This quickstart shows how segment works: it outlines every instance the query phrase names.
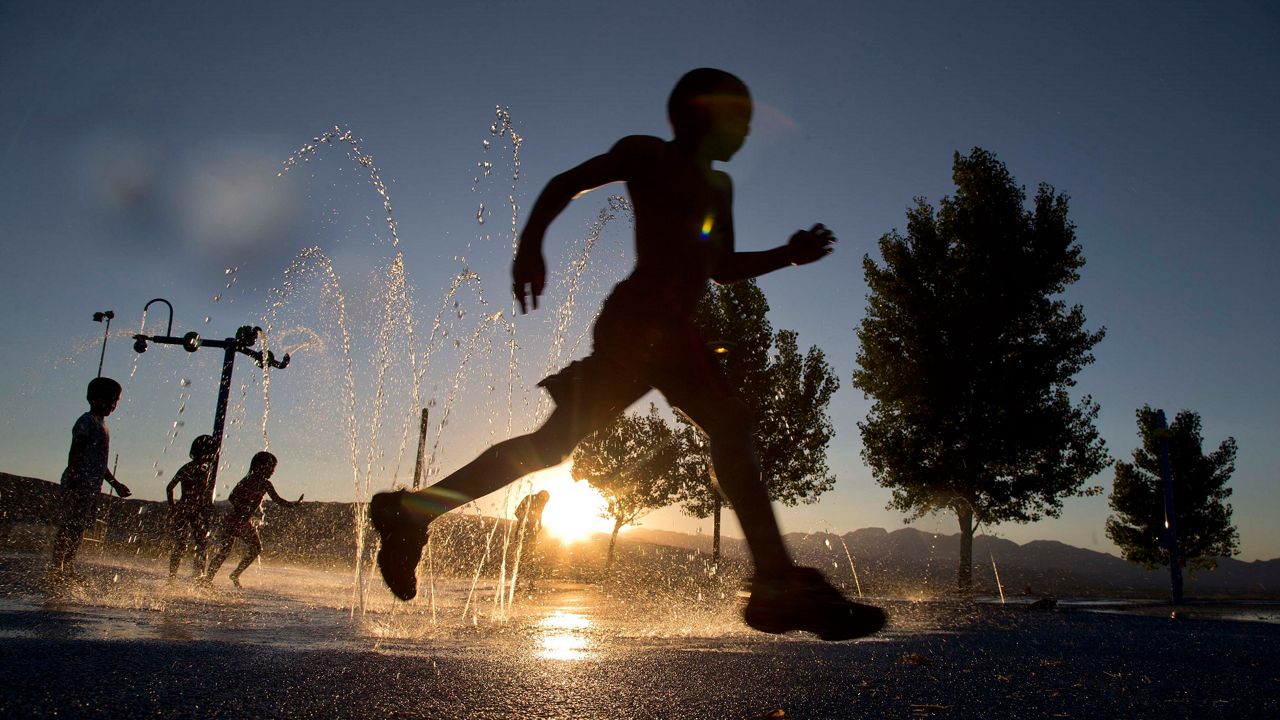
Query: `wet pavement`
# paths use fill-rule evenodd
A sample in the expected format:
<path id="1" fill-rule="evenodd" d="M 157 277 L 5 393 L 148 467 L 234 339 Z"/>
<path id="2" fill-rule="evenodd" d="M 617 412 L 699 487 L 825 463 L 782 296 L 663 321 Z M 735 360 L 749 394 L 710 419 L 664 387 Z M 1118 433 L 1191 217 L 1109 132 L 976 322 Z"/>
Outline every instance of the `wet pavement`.
<path id="1" fill-rule="evenodd" d="M 891 628 L 869 640 L 828 644 L 803 636 L 769 636 L 750 631 L 737 619 L 737 598 L 716 596 L 676 602 L 644 593 L 610 593 L 594 586 L 559 584 L 501 605 L 491 585 L 466 579 L 438 580 L 413 604 L 396 603 L 372 581 L 360 611 L 350 574 L 283 567 L 254 567 L 244 577 L 246 591 L 236 591 L 222 578 L 211 589 L 164 581 L 159 564 L 100 563 L 86 567 L 87 585 L 51 593 L 43 584 L 36 557 L 0 557 L 0 717 L 193 717 L 672 718 L 1280 717 L 1280 625 L 1212 619 L 1170 619 L 1149 613 L 1102 613 L 1068 608 L 1039 613 L 1023 607 L 952 601 L 881 600 L 891 614 Z"/>

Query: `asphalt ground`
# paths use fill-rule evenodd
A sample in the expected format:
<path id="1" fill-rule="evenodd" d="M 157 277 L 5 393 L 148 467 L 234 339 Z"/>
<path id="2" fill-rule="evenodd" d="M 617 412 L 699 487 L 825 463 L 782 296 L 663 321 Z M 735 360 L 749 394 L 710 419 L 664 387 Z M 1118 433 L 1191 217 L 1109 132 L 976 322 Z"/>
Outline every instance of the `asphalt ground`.
<path id="1" fill-rule="evenodd" d="M 646 593 L 610 594 L 592 586 L 561 584 L 517 595 L 508 607 L 496 602 L 493 586 L 462 579 L 436 581 L 434 610 L 428 587 L 413 604 L 396 603 L 372 579 L 361 601 L 349 574 L 282 567 L 252 568 L 239 592 L 221 579 L 211 588 L 164 581 L 160 564 L 101 562 L 82 566 L 88 583 L 66 587 L 46 586 L 40 557 L 0 556 L 0 717 L 228 718 L 401 717 L 434 718 L 1280 718 L 1280 624 L 1213 619 L 1211 612 L 1185 611 L 1176 621 L 1156 608 L 1108 612 L 1061 607 L 1050 611 L 963 601 L 880 599 L 892 617 L 889 629 L 867 640 L 827 644 L 807 636 L 765 636 L 742 626 L 734 596 L 676 602 Z"/>

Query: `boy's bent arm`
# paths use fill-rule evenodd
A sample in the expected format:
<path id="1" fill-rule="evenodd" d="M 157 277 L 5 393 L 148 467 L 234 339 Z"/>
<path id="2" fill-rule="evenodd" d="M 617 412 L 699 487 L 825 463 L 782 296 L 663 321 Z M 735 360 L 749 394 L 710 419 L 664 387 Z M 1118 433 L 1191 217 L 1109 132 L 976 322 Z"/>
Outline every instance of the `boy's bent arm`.
<path id="1" fill-rule="evenodd" d="M 821 224 L 816 224 L 808 230 L 801 230 L 792 235 L 786 244 L 766 251 L 746 252 L 731 252 L 722 259 L 712 277 L 717 284 L 728 284 L 757 277 L 790 265 L 800 265 L 812 263 L 831 253 L 836 239 L 833 233 Z"/>
<path id="2" fill-rule="evenodd" d="M 552 178 L 540 193 L 534 204 L 520 238 L 513 269 L 513 291 L 520 305 L 521 313 L 526 312 L 526 293 L 531 297 L 533 309 L 537 308 L 539 299 L 545 286 L 545 264 L 541 255 L 543 238 L 551 222 L 567 207 L 571 200 L 589 191 L 606 184 L 627 179 L 633 158 L 644 152 L 645 145 L 659 140 L 642 136 L 631 136 L 618 141 L 610 150 Z"/>

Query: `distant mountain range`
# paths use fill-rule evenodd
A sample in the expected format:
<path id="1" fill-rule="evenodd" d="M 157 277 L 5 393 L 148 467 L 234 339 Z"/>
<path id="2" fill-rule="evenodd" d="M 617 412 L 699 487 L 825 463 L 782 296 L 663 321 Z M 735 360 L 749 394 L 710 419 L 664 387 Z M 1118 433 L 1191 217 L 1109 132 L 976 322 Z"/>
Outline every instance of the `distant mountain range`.
<path id="1" fill-rule="evenodd" d="M 959 536 L 927 533 L 913 528 L 898 529 L 866 528 L 839 535 L 827 533 L 789 534 L 785 538 L 797 562 L 821 568 L 831 580 L 852 591 L 859 587 L 868 595 L 944 594 L 954 588 L 959 556 Z M 998 594 L 993 559 L 1006 595 L 1103 596 L 1161 598 L 1169 596 L 1168 569 L 1148 570 L 1112 555 L 1045 540 L 1020 543 L 979 534 L 974 540 L 974 587 L 978 593 Z M 354 503 L 307 502 L 295 510 L 270 509 L 261 533 L 269 557 L 330 564 L 351 563 L 355 556 Z M 55 523 L 59 509 L 57 484 L 0 472 L 0 547 L 29 548 L 37 529 Z M 1216 570 L 1185 573 L 1186 596 L 1192 598 L 1280 599 L 1280 559 L 1247 562 L 1221 557 Z M 110 542 L 158 549 L 165 541 L 168 515 L 164 503 L 104 496 L 100 537 Z M 636 527 L 619 536 L 619 562 L 686 554 L 684 562 L 705 566 L 712 549 L 711 537 Z M 449 514 L 447 540 L 436 552 L 459 559 L 483 554 L 494 524 L 491 518 Z M 725 565 L 743 566 L 749 561 L 744 540 L 721 538 Z M 602 548 L 577 554 L 579 558 L 602 556 Z"/>
<path id="2" fill-rule="evenodd" d="M 1045 539 L 1019 544 L 1009 540 L 979 534 L 973 539 L 974 587 L 979 593 L 999 594 L 995 578 L 996 569 L 1007 596 L 1024 594 L 1066 596 L 1097 595 L 1156 598 L 1167 597 L 1170 591 L 1169 569 L 1149 570 L 1112 555 Z M 907 527 L 890 532 L 882 528 L 866 528 L 839 535 L 827 533 L 789 533 L 785 538 L 797 562 L 821 568 L 831 579 L 851 588 L 859 583 L 867 594 L 908 594 L 925 590 L 944 593 L 954 587 L 959 560 L 959 534 L 933 534 Z M 1280 559 L 1247 562 L 1221 557 L 1215 570 L 1183 573 L 1186 596 L 1280 599 Z M 624 534 L 631 541 L 679 547 L 709 553 L 713 540 L 708 536 L 635 528 Z M 726 558 L 746 558 L 745 540 L 722 537 L 722 551 Z"/>

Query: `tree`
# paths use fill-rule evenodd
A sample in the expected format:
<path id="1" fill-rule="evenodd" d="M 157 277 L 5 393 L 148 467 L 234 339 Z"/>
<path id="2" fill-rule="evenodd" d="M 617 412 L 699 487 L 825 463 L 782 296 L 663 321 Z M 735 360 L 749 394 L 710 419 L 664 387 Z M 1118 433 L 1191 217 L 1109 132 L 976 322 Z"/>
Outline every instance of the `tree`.
<path id="1" fill-rule="evenodd" d="M 656 406 L 651 404 L 648 414 L 625 413 L 581 442 L 572 454 L 574 479 L 586 480 L 607 499 L 606 517 L 613 519 L 614 525 L 609 545 L 606 567 L 612 566 L 617 536 L 622 527 L 634 523 L 647 512 L 673 503 L 679 491 L 679 479 L 677 471 L 680 449 L 675 432 L 659 414 Z"/>
<path id="2" fill-rule="evenodd" d="M 1179 566 L 1195 569 L 1214 569 L 1219 558 L 1238 554 L 1238 532 L 1231 522 L 1232 508 L 1226 501 L 1233 491 L 1225 485 L 1234 472 L 1237 447 L 1234 438 L 1228 437 L 1212 453 L 1204 455 L 1200 415 L 1186 410 L 1180 411 L 1167 431 L 1158 429 L 1157 412 L 1147 405 L 1137 411 L 1137 423 L 1142 445 L 1133 451 L 1133 464 L 1116 461 L 1112 493 L 1108 498 L 1115 514 L 1106 521 L 1106 536 L 1119 546 L 1125 559 L 1151 569 L 1170 566 L 1165 531 L 1165 510 L 1160 469 L 1159 442 L 1167 439 L 1170 471 L 1173 485 Z"/>
<path id="3" fill-rule="evenodd" d="M 835 480 L 826 463 L 826 449 L 835 432 L 826 409 L 840 382 L 818 347 L 811 347 L 803 357 L 799 352 L 796 332 L 785 330 L 774 332 L 766 316 L 770 306 L 754 280 L 723 286 L 712 286 L 702 300 L 696 318 L 701 334 L 710 340 L 731 342 L 730 350 L 720 358 L 729 383 L 738 392 L 756 417 L 756 443 L 763 476 L 771 499 L 789 505 L 816 502 L 819 495 L 833 487 Z M 679 433 L 683 450 L 680 464 L 682 510 L 695 517 L 713 517 L 713 546 L 717 562 L 719 558 L 721 495 L 713 486 L 708 439 L 682 415 L 676 415 L 683 426 Z"/>
<path id="4" fill-rule="evenodd" d="M 859 424 L 864 446 L 862 454 L 879 484 L 893 491 L 889 507 L 911 514 L 908 520 L 939 511 L 955 512 L 960 528 L 959 590 L 972 589 L 972 537 L 980 523 L 1027 522 L 1060 514 L 1064 497 L 1101 492 L 1082 485 L 1105 466 L 1108 454 L 1095 426 L 1098 407 L 1088 395 L 1073 405 L 1068 393 L 1078 372 L 1094 360 L 1091 351 L 1105 330 L 1087 331 L 1081 305 L 1067 306 L 1060 296 L 1078 277 L 1085 260 L 1069 219 L 1067 198 L 1041 183 L 1030 212 L 1024 208 L 1027 195 L 993 154 L 976 147 L 968 156 L 954 155 L 955 197 L 944 197 L 937 212 L 921 197 L 907 212 L 907 236 L 894 231 L 879 238 L 883 266 L 865 255 L 862 268 L 869 289 L 867 313 L 856 333 L 861 343 L 853 383 L 874 401 L 865 422 Z"/>

